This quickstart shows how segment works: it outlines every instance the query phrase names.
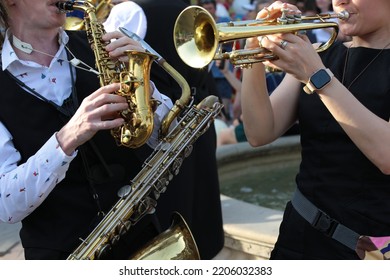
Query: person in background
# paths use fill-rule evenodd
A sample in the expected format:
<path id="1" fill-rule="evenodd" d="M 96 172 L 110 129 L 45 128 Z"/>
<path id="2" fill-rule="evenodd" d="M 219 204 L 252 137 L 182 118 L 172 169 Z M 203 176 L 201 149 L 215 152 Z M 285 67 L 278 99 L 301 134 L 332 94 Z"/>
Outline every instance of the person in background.
<path id="1" fill-rule="evenodd" d="M 244 69 L 241 96 L 245 132 L 249 143 L 253 146 L 266 145 L 279 137 L 299 119 L 302 155 L 299 171 L 296 177 L 297 188 L 291 200 L 286 206 L 277 241 L 271 255 L 271 259 L 363 259 L 374 255 L 380 259 L 388 258 L 387 249 L 381 250 L 390 244 L 390 224 L 389 220 L 390 210 L 389 190 L 390 182 L 390 100 L 389 96 L 390 82 L 388 78 L 390 74 L 390 22 L 388 18 L 390 4 L 389 0 L 373 0 L 369 1 L 355 0 L 332 0 L 333 8 L 335 12 L 348 11 L 350 18 L 338 21 L 341 32 L 352 37 L 352 42 L 336 42 L 325 51 L 318 54 L 306 36 L 292 34 L 270 35 L 261 41 L 262 45 L 276 55 L 280 59 L 256 64 L 250 69 Z M 265 85 L 265 65 L 284 70 L 288 74 L 270 96 Z M 281 8 L 288 8 L 291 13 L 300 13 L 295 6 L 277 1 L 267 8 L 273 18 L 281 15 Z M 260 46 L 258 38 L 248 38 L 246 46 L 251 48 Z M 258 18 L 267 16 L 267 11 L 260 11 Z"/>
<path id="2" fill-rule="evenodd" d="M 101 6 L 102 1 L 93 1 L 94 4 L 97 9 L 96 12 L 98 18 L 103 24 L 104 30 L 108 32 L 116 31 L 119 26 L 125 27 L 126 29 L 135 33 L 143 39 L 145 36 L 147 24 L 145 15 L 141 7 L 134 2 L 129 0 L 112 0 L 104 6 Z M 68 30 L 79 30 L 79 21 L 75 21 L 74 18 L 78 18 L 81 21 L 84 17 L 84 11 L 77 9 L 66 13 L 67 19 L 64 27 Z M 104 14 L 101 9 L 105 9 Z"/>
<path id="3" fill-rule="evenodd" d="M 334 31 L 332 28 L 323 28 L 319 29 L 315 29 L 311 32 L 316 36 L 316 42 L 322 43 L 326 43 L 329 39 Z M 332 13 L 333 11 L 332 4 L 332 0 L 315 0 L 315 2 L 317 10 L 317 14 L 325 14 Z M 349 41 L 350 39 L 349 37 L 344 35 L 340 30 L 338 33 L 337 40 L 344 41 Z M 330 18 L 332 19 L 328 19 L 325 21 L 336 22 L 340 21 L 336 18 Z M 320 22 L 320 20 L 316 20 L 315 22 Z"/>
<path id="4" fill-rule="evenodd" d="M 243 19 L 247 13 L 247 11 L 244 7 L 245 5 L 252 4 L 253 0 L 233 0 L 231 6 L 235 16 L 234 20 L 238 21 Z"/>
<path id="5" fill-rule="evenodd" d="M 124 0 L 112 0 L 111 2 L 113 6 L 108 16 L 103 23 L 104 29 L 108 32 L 117 30 L 119 26 L 123 27 L 132 32 L 143 38 L 145 37 L 147 26 L 147 21 L 146 16 L 142 9 L 139 5 L 132 1 Z"/>
<path id="6" fill-rule="evenodd" d="M 217 66 L 213 60 L 208 66 L 213 77 L 219 94 L 218 94 L 221 99 L 222 103 L 224 106 L 222 111 L 223 115 L 222 118 L 228 123 L 232 121 L 232 102 L 234 91 L 231 85 L 226 79 L 221 71 L 220 67 Z M 216 16 L 216 0 L 199 0 L 198 4 L 209 12 L 215 21 L 215 23 L 219 23 L 226 22 L 230 21 L 230 18 L 220 18 Z M 232 50 L 233 43 L 229 42 L 222 45 L 222 52 L 227 52 Z"/>
<path id="7" fill-rule="evenodd" d="M 2 70 L 0 74 L 0 80 L 4 88 L 0 97 L 0 222 L 13 223 L 21 221 L 22 225 L 20 235 L 26 259 L 66 259 L 97 225 L 102 218 L 118 200 L 117 191 L 128 184 L 141 169 L 144 161 L 158 142 L 158 132 L 162 120 L 173 105 L 171 100 L 151 84 L 151 95 L 160 104 L 155 111 L 153 132 L 147 143 L 136 149 L 118 146 L 110 131 L 123 125 L 125 121 L 119 112 L 129 109 L 126 98 L 114 93 L 121 88 L 118 83 L 101 86 L 95 69 L 95 57 L 84 31 L 63 31 L 66 16 L 56 7 L 56 1 L 29 0 L 0 1 L 1 26 L 6 32 L 0 36 Z M 156 214 L 144 216 L 118 243 L 106 257 L 114 259 L 125 259 L 161 231 Z M 103 34 L 102 40 L 109 43 L 104 49 L 113 61 L 128 62 L 124 50 L 145 51 L 139 44 L 117 31 Z M 72 62 L 82 61 L 84 66 Z"/>
<path id="8" fill-rule="evenodd" d="M 179 174 L 175 176 L 168 186 L 166 193 L 162 194 L 158 201 L 156 213 L 162 222 L 163 227 L 168 227 L 171 222 L 171 215 L 174 210 L 182 214 L 189 226 L 197 243 L 202 259 L 213 259 L 224 246 L 224 236 L 218 173 L 216 158 L 216 134 L 213 124 L 195 143 L 191 155 L 183 161 Z M 142 7 L 147 17 L 148 25 L 145 41 L 155 50 L 175 69 L 186 79 L 194 94 L 194 104 L 198 103 L 209 95 L 216 95 L 215 91 L 210 89 L 213 85 L 213 79 L 207 69 L 195 69 L 188 66 L 180 59 L 175 48 L 173 38 L 173 27 L 179 13 L 187 7 L 189 2 L 180 0 L 133 0 Z M 181 89 L 174 79 L 163 69 L 157 65 L 153 65 L 151 73 L 151 78 L 159 89 L 166 94 L 174 101 L 181 97 Z M 161 30 L 165 31 L 166 40 L 161 40 Z"/>
<path id="9" fill-rule="evenodd" d="M 216 16 L 220 18 L 228 18 L 230 19 L 231 17 L 229 12 L 228 5 L 226 5 L 226 1 L 224 0 L 216 0 Z"/>
<path id="10" fill-rule="evenodd" d="M 235 90 L 236 94 L 233 106 L 233 114 L 234 118 L 232 124 L 228 126 L 226 124 L 225 126 L 219 125 L 221 126 L 217 131 L 217 147 L 224 145 L 231 144 L 235 144 L 240 142 L 244 142 L 247 140 L 245 135 L 242 118 L 241 101 L 240 94 L 241 96 L 241 81 L 229 67 L 230 63 L 227 59 L 224 63 L 224 68 L 220 70 L 224 75 L 227 80 Z M 220 60 L 215 63 L 220 63 Z"/>

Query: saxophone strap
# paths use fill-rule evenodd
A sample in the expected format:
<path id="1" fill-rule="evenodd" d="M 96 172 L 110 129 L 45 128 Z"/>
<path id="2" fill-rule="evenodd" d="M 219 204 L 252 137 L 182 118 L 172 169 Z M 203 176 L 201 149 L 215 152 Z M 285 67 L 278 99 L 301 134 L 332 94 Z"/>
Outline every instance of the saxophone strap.
<path id="1" fill-rule="evenodd" d="M 71 66 L 69 65 L 70 74 L 72 85 L 72 91 L 69 97 L 62 102 L 64 103 L 60 106 L 43 96 L 39 93 L 24 83 L 7 70 L 4 71 L 16 82 L 16 83 L 34 96 L 40 99 L 54 107 L 58 111 L 62 114 L 62 116 L 67 118 L 68 119 L 72 116 L 73 116 L 75 112 L 78 107 L 77 93 L 75 85 L 75 80 L 73 72 Z M 67 51 L 67 55 L 69 58 L 69 54 Z"/>

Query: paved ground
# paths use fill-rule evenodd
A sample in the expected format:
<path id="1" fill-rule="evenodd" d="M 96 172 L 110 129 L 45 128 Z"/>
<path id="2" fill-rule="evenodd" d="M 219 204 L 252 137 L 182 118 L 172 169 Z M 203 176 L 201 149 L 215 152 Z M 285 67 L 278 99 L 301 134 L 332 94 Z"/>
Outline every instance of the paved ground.
<path id="1" fill-rule="evenodd" d="M 19 236 L 19 230 L 21 226 L 20 223 L 12 224 L 0 223 L 0 260 L 24 260 L 23 248 L 22 248 Z"/>

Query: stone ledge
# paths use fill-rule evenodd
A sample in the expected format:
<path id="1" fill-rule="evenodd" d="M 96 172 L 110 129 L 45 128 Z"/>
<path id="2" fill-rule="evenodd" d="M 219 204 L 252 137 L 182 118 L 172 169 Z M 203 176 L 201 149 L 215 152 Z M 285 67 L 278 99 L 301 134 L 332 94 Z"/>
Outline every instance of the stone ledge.
<path id="1" fill-rule="evenodd" d="M 279 227 L 283 213 L 280 211 L 274 210 L 244 202 L 221 194 L 221 198 L 225 238 L 225 248 L 213 259 L 268 259 L 271 251 L 277 238 Z"/>

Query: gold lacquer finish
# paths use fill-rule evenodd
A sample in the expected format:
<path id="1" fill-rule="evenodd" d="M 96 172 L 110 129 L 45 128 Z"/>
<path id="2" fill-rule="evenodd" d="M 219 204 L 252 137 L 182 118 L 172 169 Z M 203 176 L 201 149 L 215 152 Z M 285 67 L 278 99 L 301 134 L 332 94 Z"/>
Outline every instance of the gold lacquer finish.
<path id="1" fill-rule="evenodd" d="M 307 30 L 327 28 L 332 28 L 333 30 L 331 37 L 327 42 L 317 49 L 317 52 L 325 51 L 336 40 L 338 32 L 338 24 L 333 22 L 325 22 L 325 19 L 333 18 L 346 19 L 349 17 L 348 12 L 326 14 L 308 17 L 295 15 L 291 16 L 284 12 L 281 17 L 276 20 L 269 20 L 265 19 L 220 23 L 216 23 L 210 13 L 202 7 L 196 6 L 189 6 L 180 13 L 176 20 L 174 28 L 174 41 L 177 52 L 183 61 L 188 65 L 194 68 L 201 68 L 209 64 L 212 60 L 229 59 L 234 66 L 247 67 L 254 63 L 278 58 L 274 54 L 264 48 L 234 50 L 230 52 L 222 52 L 222 44 L 240 39 L 284 33 L 298 33 Z M 322 22 L 302 22 L 315 19 L 319 19 Z"/>
<path id="2" fill-rule="evenodd" d="M 167 260 L 200 259 L 199 252 L 197 246 L 190 230 L 184 219 L 179 213 L 175 212 L 173 215 L 171 226 L 165 231 L 153 239 L 134 255 L 129 259 L 142 260 Z"/>
<path id="3" fill-rule="evenodd" d="M 104 49 L 105 44 L 101 37 L 105 32 L 102 23 L 96 18 L 95 7 L 90 1 L 68 1 L 56 3 L 60 10 L 64 11 L 81 10 L 85 12 L 83 23 L 85 29 L 90 43 L 94 52 L 96 63 L 95 62 L 99 75 L 100 85 L 103 86 L 113 83 L 120 82 L 121 88 L 115 93 L 126 98 L 129 109 L 120 113 L 126 122 L 121 126 L 110 131 L 118 145 L 122 145 L 131 148 L 136 148 L 141 146 L 146 143 L 153 131 L 153 117 L 155 105 L 155 101 L 150 99 L 150 71 L 152 62 L 156 57 L 152 54 L 144 52 L 139 52 L 127 51 L 128 59 L 128 69 L 125 63 L 112 61 L 109 57 L 108 52 Z"/>

